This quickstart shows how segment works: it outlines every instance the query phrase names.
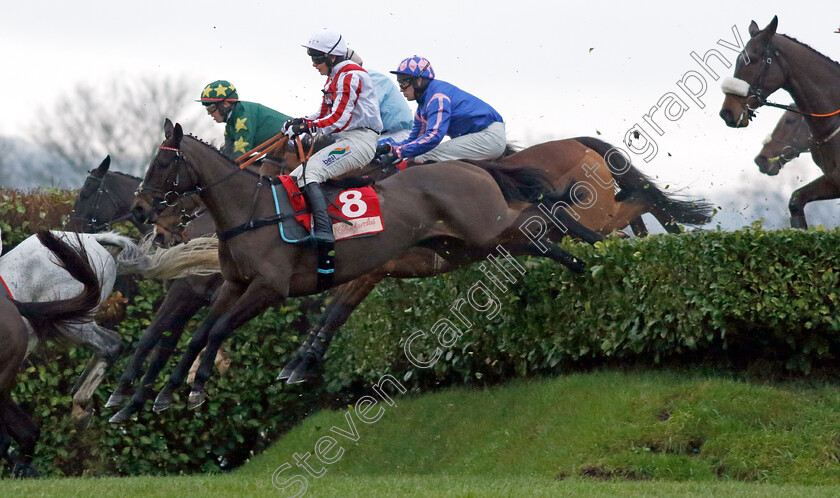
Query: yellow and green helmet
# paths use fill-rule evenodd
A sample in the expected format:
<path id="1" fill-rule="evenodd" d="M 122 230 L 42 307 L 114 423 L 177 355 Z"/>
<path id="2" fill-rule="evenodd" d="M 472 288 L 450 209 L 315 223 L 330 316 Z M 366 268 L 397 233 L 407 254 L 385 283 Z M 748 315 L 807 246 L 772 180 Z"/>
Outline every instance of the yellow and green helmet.
<path id="1" fill-rule="evenodd" d="M 237 102 L 239 101 L 236 89 L 231 83 L 225 80 L 216 80 L 205 86 L 201 94 L 201 98 L 196 102 L 200 102 L 206 106 L 215 103 L 226 101 L 231 102 Z"/>

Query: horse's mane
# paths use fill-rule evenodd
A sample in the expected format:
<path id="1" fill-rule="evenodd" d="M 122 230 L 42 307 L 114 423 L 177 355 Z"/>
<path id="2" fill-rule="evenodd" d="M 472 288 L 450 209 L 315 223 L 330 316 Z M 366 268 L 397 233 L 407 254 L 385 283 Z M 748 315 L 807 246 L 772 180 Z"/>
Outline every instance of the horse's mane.
<path id="1" fill-rule="evenodd" d="M 203 140 L 196 136 L 190 134 L 183 137 L 184 138 L 189 138 L 210 149 L 220 156 L 223 159 L 229 163 L 233 166 L 239 168 L 239 166 L 233 160 L 226 156 L 215 146 Z M 259 174 L 253 171 L 246 169 L 242 169 L 242 171 L 255 176 L 259 176 Z"/>
<path id="2" fill-rule="evenodd" d="M 118 175 L 130 178 L 138 181 L 142 181 L 142 178 L 126 173 L 118 171 L 109 171 L 107 172 L 114 175 Z"/>
<path id="3" fill-rule="evenodd" d="M 793 37 L 785 34 L 775 33 L 778 35 L 794 43 L 802 46 L 806 48 L 835 66 L 836 69 L 840 69 L 840 63 L 834 60 L 805 43 L 800 41 Z"/>

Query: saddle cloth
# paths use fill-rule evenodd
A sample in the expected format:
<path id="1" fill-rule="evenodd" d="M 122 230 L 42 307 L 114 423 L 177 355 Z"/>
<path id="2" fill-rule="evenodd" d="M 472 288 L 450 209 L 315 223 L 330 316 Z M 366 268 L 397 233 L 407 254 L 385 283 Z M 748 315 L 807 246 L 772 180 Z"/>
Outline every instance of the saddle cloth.
<path id="1" fill-rule="evenodd" d="M 329 204 L 328 212 L 333 220 L 333 233 L 336 241 L 355 237 L 369 236 L 384 230 L 379 201 L 378 197 L 372 187 L 368 186 L 342 189 L 325 184 L 321 187 Z M 286 198 L 296 216 L 281 222 L 281 233 L 284 240 L 291 242 L 307 237 L 311 230 L 311 214 L 307 212 L 304 198 L 293 178 L 287 175 L 282 175 L 278 177 L 287 194 Z"/>

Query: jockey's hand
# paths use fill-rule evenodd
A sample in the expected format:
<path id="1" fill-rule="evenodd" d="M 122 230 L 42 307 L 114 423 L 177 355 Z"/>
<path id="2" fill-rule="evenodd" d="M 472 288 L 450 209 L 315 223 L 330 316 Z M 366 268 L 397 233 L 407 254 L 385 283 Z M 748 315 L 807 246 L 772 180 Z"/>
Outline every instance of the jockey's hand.
<path id="1" fill-rule="evenodd" d="M 391 151 L 385 154 L 381 155 L 378 159 L 379 162 L 383 167 L 392 165 L 398 163 L 402 159 L 398 150 L 393 148 Z"/>
<path id="2" fill-rule="evenodd" d="M 392 148 L 390 144 L 391 143 L 383 143 L 376 148 L 376 151 L 374 157 L 375 160 L 388 153 L 391 152 Z"/>
<path id="3" fill-rule="evenodd" d="M 291 138 L 306 133 L 314 134 L 315 130 L 315 126 L 303 118 L 296 118 L 289 121 L 284 125 L 285 131 L 284 133 Z"/>

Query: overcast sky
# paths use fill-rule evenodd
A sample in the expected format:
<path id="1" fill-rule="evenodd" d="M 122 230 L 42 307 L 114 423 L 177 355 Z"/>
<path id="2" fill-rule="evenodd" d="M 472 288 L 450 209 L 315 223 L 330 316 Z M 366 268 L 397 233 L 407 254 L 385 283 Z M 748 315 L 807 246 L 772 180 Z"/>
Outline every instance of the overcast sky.
<path id="1" fill-rule="evenodd" d="M 760 175 L 752 160 L 783 111 L 764 108 L 747 129 L 728 129 L 718 115 L 723 98 L 717 82 L 692 59 L 691 51 L 702 57 L 713 48 L 733 63 L 737 54 L 717 42 L 738 43 L 732 27 L 736 27 L 745 43 L 752 18 L 763 28 L 777 13 L 780 32 L 794 36 L 836 60 L 840 55 L 840 9 L 835 2 L 733 2 L 711 1 L 696 3 L 641 1 L 628 2 L 488 1 L 324 1 L 306 2 L 205 0 L 200 2 L 34 1 L 0 1 L 0 50 L 5 91 L 0 135 L 26 136 L 32 115 L 77 84 L 148 74 L 186 77 L 196 82 L 196 98 L 205 83 L 226 78 L 236 85 L 242 99 L 256 101 L 294 116 L 312 113 L 318 108 L 323 77 L 313 68 L 301 44 L 322 26 L 339 30 L 364 59 L 366 68 L 389 72 L 404 57 L 420 54 L 431 60 L 438 77 L 471 92 L 494 106 L 506 120 L 509 139 L 527 145 L 550 139 L 592 135 L 619 146 L 628 130 L 636 124 L 653 133 L 642 117 L 671 91 L 689 106 L 682 116 L 671 122 L 661 112 L 655 119 L 664 134 L 654 136 L 660 152 L 649 162 L 633 155 L 635 165 L 664 184 L 715 201 L 715 193 L 745 183 L 756 189 L 778 189 L 780 184 L 810 181 L 819 172 L 807 156 L 787 166 L 777 179 Z M 703 95 L 692 101 L 676 83 L 690 71 L 698 71 L 708 86 Z M 715 59 L 709 64 L 722 77 L 733 73 Z M 772 99 L 787 104 L 791 99 L 782 90 Z M 688 83 L 699 90 L 699 80 Z"/>

